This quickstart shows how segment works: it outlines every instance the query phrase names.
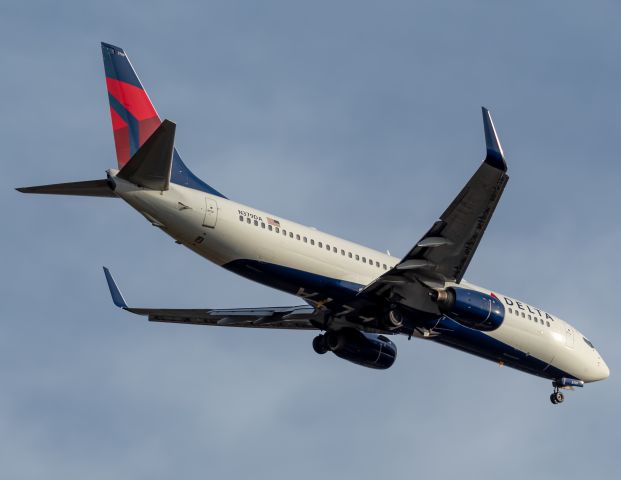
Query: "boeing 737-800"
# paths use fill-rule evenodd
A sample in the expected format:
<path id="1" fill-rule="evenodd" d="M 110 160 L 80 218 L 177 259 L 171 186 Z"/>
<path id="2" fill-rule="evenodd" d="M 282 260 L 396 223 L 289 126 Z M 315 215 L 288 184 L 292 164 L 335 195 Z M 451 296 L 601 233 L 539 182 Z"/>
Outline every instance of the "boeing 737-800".
<path id="1" fill-rule="evenodd" d="M 333 353 L 339 357 L 368 368 L 387 369 L 396 361 L 397 347 L 388 337 L 396 334 L 424 338 L 553 381 L 552 404 L 564 401 L 562 390 L 607 378 L 610 370 L 592 343 L 570 324 L 541 309 L 520 300 L 466 282 L 463 278 L 508 180 L 505 157 L 488 109 L 482 108 L 487 153 L 485 159 L 449 207 L 401 259 L 233 201 L 194 175 L 184 164 L 174 146 L 175 124 L 159 117 L 123 49 L 102 42 L 102 49 L 118 167 L 107 171 L 106 179 L 20 188 L 21 192 L 122 198 L 155 226 L 204 258 L 247 278 L 300 297 L 305 304 L 291 307 L 208 309 L 137 308 L 128 306 L 107 268 L 103 268 L 114 305 L 154 321 L 207 325 L 320 331 L 311 344 L 318 354 Z"/>

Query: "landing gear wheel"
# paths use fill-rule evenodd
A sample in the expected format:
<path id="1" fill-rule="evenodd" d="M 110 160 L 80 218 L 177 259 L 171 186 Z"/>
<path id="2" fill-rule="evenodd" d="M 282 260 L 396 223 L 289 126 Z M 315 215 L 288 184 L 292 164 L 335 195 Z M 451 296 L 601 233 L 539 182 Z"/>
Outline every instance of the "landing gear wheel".
<path id="1" fill-rule="evenodd" d="M 314 338 L 312 343 L 314 351 L 319 354 L 326 354 L 329 349 L 324 335 L 319 335 Z"/>
<path id="2" fill-rule="evenodd" d="M 555 381 L 554 383 L 553 381 L 554 392 L 550 395 L 550 399 L 553 404 L 559 404 L 563 402 L 564 400 L 564 396 L 562 392 L 560 390 L 560 385 Z"/>
<path id="3" fill-rule="evenodd" d="M 384 323 L 389 330 L 397 330 L 403 326 L 403 316 L 401 311 L 397 308 L 393 308 L 386 314 L 385 318 Z"/>

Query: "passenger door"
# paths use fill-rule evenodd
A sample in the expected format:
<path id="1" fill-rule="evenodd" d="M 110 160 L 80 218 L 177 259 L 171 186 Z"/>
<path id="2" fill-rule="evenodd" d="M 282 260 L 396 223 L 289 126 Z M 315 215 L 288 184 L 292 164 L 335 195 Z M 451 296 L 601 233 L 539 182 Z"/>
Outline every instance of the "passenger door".
<path id="1" fill-rule="evenodd" d="M 213 199 L 205 196 L 205 212 L 202 225 L 208 227 L 213 228 L 216 226 L 218 213 L 218 207 L 217 202 Z"/>

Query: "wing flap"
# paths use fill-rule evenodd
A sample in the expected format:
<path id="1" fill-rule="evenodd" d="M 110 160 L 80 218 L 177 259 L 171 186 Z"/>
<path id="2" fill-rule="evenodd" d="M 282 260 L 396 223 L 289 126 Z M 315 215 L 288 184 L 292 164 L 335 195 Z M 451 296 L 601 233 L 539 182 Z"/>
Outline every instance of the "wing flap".
<path id="1" fill-rule="evenodd" d="M 509 178 L 504 171 L 495 168 L 484 162 L 455 199 L 429 231 L 405 257 L 402 263 L 412 260 L 427 261 L 430 269 L 441 275 L 448 281 L 460 282 L 482 238 Z M 440 237 L 446 241 L 442 244 L 435 240 Z"/>
<path id="2" fill-rule="evenodd" d="M 160 309 L 138 308 L 126 308 L 127 311 L 140 315 L 148 316 L 149 321 L 157 322 L 234 327 L 282 329 L 296 329 L 313 330 L 317 329 L 311 321 L 320 318 L 320 313 L 311 308 L 304 306 L 296 306 L 292 307 L 277 307 L 265 309 L 229 309 L 225 310 L 213 309 Z M 293 313 L 291 317 L 286 316 Z"/>
<path id="3" fill-rule="evenodd" d="M 118 307 L 138 315 L 147 316 L 150 321 L 158 322 L 237 327 L 278 329 L 315 330 L 319 329 L 315 326 L 323 322 L 323 312 L 307 305 L 287 307 L 272 307 L 225 309 L 175 309 L 141 308 L 129 307 L 108 268 L 103 267 L 108 287 L 114 304 Z"/>

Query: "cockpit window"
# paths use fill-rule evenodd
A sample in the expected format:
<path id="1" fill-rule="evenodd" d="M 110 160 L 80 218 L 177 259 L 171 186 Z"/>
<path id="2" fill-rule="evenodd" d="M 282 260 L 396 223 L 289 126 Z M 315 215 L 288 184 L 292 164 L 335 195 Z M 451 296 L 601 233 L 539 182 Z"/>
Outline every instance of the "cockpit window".
<path id="1" fill-rule="evenodd" d="M 592 348 L 596 348 L 594 346 L 587 338 L 583 337 L 584 342 L 590 347 Z"/>

